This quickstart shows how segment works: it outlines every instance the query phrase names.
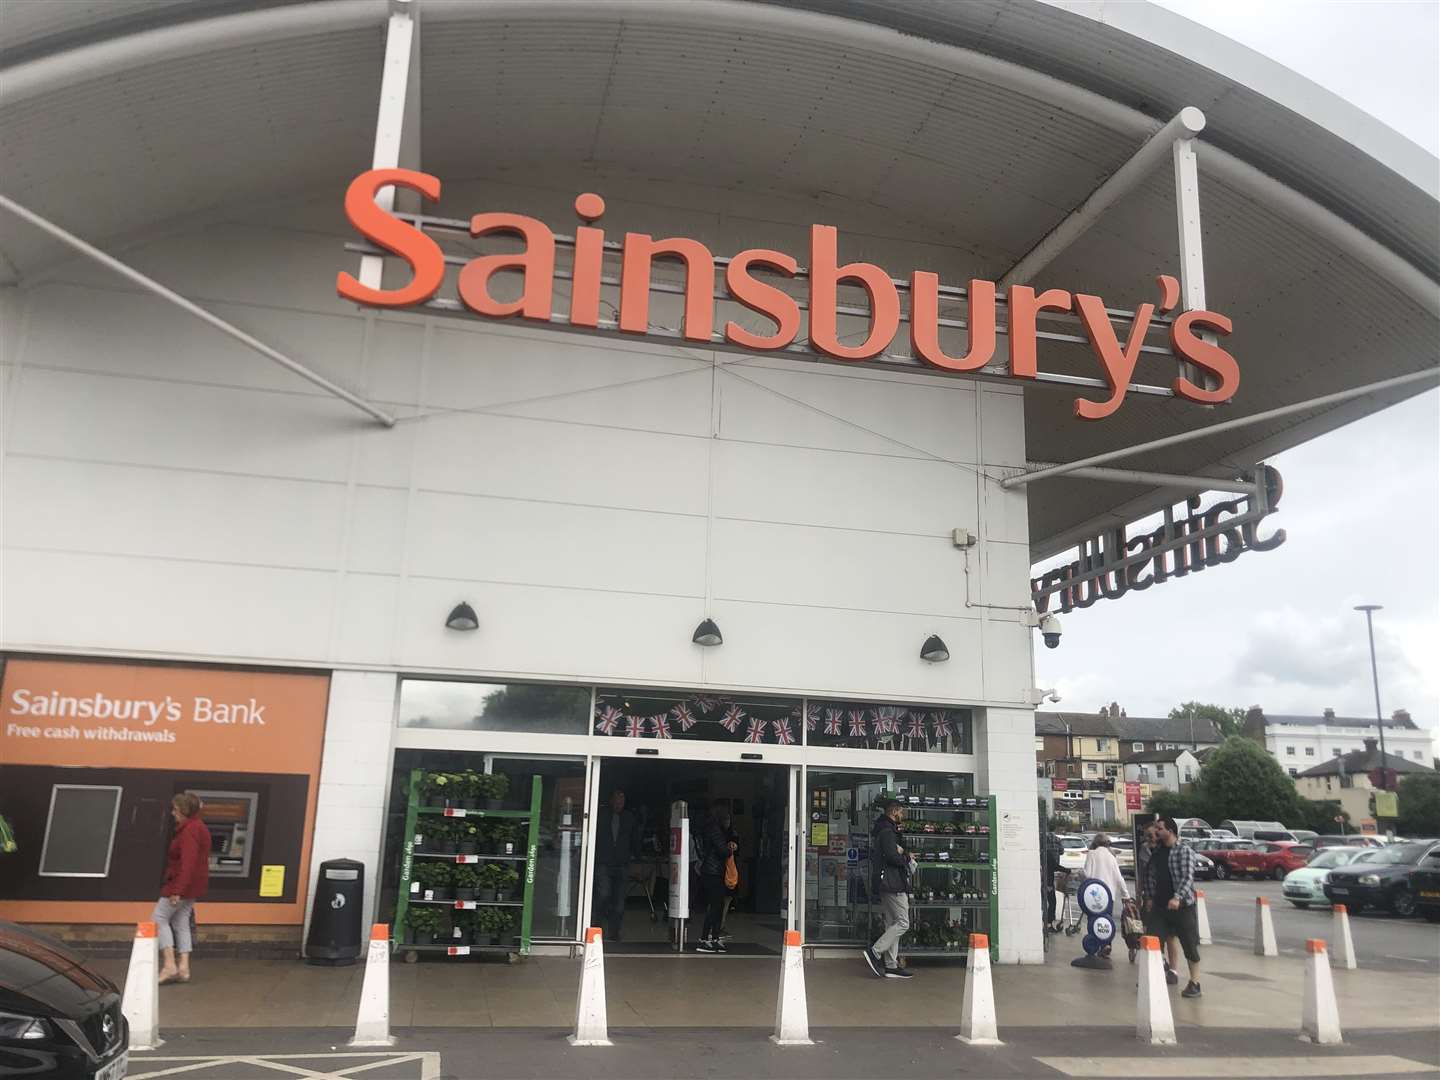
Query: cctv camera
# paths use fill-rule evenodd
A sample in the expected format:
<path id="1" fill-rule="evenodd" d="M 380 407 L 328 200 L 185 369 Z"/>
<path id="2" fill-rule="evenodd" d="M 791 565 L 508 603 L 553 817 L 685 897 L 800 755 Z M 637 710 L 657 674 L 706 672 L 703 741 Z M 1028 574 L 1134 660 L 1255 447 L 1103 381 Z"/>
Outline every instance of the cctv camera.
<path id="1" fill-rule="evenodd" d="M 1039 627 L 1046 647 L 1053 649 L 1058 647 L 1061 638 L 1062 630 L 1060 621 L 1056 616 L 1048 614 L 1040 618 Z"/>

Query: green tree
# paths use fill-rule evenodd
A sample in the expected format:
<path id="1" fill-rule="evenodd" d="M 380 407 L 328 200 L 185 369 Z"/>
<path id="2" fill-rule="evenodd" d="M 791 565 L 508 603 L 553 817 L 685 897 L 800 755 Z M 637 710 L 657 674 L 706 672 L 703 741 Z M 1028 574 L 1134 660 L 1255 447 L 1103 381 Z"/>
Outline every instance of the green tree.
<path id="1" fill-rule="evenodd" d="M 1440 836 L 1440 773 L 1411 773 L 1402 779 L 1397 787 L 1398 805 L 1398 831 L 1401 835 L 1418 836 Z"/>
<path id="2" fill-rule="evenodd" d="M 1207 820 L 1214 822 L 1227 819 L 1294 822 L 1303 817 L 1298 794 L 1291 779 L 1274 759 L 1258 744 L 1247 738 L 1231 736 L 1209 756 L 1196 785 L 1196 793 Z"/>
<path id="3" fill-rule="evenodd" d="M 1222 739 L 1241 734 L 1246 716 L 1246 710 L 1242 708 L 1228 708 L 1218 705 L 1190 701 L 1170 709 L 1169 719 L 1187 719 L 1192 716 L 1197 720 L 1208 720 L 1213 722 L 1219 730 Z"/>
<path id="4" fill-rule="evenodd" d="M 1204 817 L 1200 800 L 1197 796 L 1191 793 L 1180 793 L 1168 791 L 1160 791 L 1151 795 L 1147 803 L 1146 809 L 1160 817 L 1170 817 L 1178 820 L 1191 817 Z"/>
<path id="5" fill-rule="evenodd" d="M 1334 820 L 1337 815 L 1343 817 L 1346 831 L 1352 831 L 1349 814 L 1343 811 L 1339 802 L 1334 800 L 1312 800 L 1301 797 L 1297 799 L 1296 815 L 1294 818 L 1282 818 L 1283 823 L 1292 828 L 1304 828 L 1323 834 L 1332 834 L 1340 831 L 1340 825 Z"/>

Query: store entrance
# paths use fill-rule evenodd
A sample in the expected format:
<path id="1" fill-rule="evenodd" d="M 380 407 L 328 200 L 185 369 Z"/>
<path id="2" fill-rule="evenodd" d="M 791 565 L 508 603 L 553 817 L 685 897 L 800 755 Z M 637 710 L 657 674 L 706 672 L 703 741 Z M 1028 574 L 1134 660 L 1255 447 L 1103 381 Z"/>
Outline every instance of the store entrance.
<path id="1" fill-rule="evenodd" d="M 779 955 L 785 926 L 786 822 L 788 798 L 787 767 L 765 764 L 608 759 L 601 766 L 590 842 L 597 858 L 590 922 L 606 929 L 606 951 L 613 955 L 673 955 L 677 950 L 672 920 L 683 917 L 669 906 L 671 806 L 678 800 L 686 802 L 692 838 L 702 836 L 705 817 L 720 799 L 737 847 L 735 858 L 739 880 L 725 907 L 722 937 L 729 955 Z M 620 869 L 598 864 L 606 845 L 599 842 L 598 829 L 611 829 L 611 800 L 617 790 L 624 792 L 624 810 L 639 833 L 638 848 L 624 871 L 624 904 L 609 902 Z M 696 860 L 700 849 L 694 840 L 684 862 L 689 880 L 685 954 L 694 953 L 705 917 L 705 902 Z"/>

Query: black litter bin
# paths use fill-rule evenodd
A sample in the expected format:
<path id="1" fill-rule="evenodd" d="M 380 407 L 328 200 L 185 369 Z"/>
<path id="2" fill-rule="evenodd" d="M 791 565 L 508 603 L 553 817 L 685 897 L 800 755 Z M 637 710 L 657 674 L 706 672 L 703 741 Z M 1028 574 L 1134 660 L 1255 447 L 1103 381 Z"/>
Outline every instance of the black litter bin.
<path id="1" fill-rule="evenodd" d="M 353 965 L 360 955 L 362 946 L 362 913 L 364 893 L 364 863 L 349 859 L 339 859 L 322 862 L 315 893 L 305 951 L 307 963 L 336 966 Z"/>

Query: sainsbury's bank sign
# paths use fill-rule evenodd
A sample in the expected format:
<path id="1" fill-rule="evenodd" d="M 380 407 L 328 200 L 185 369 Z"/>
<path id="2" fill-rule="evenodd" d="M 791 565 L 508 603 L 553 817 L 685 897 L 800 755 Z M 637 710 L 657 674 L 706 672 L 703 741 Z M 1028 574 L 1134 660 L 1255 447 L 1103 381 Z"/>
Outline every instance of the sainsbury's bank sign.
<path id="1" fill-rule="evenodd" d="M 619 281 L 604 276 L 604 259 L 617 248 L 595 224 L 606 210 L 601 196 L 583 192 L 573 204 L 581 223 L 573 238 L 561 237 L 536 218 L 508 212 L 480 212 L 468 224 L 471 237 L 502 235 L 519 239 L 520 250 L 474 256 L 459 269 L 457 296 L 466 311 L 490 319 L 517 318 L 599 331 L 602 288 L 618 286 L 618 332 L 640 335 L 651 333 L 652 263 L 658 258 L 679 260 L 685 268 L 683 341 L 725 344 L 760 353 L 791 349 L 801 340 L 802 310 L 808 310 L 804 340 L 814 352 L 839 361 L 862 363 L 882 357 L 908 321 L 910 351 L 917 363 L 952 373 L 995 373 L 1001 306 L 1010 348 L 999 373 L 1021 381 L 1039 378 L 1037 349 L 1040 319 L 1057 312 L 1077 318 L 1099 369 L 1098 378 L 1070 380 L 1100 388 L 1103 400 L 1075 399 L 1075 416 L 1095 421 L 1113 414 L 1123 403 L 1143 351 L 1167 351 L 1146 343 L 1151 331 L 1167 331 L 1169 355 L 1185 364 L 1169 385 L 1176 397 L 1211 406 L 1232 399 L 1240 382 L 1236 359 L 1216 342 L 1233 330 L 1230 318 L 1208 310 L 1176 311 L 1181 293 L 1175 277 L 1159 277 L 1159 300 L 1117 317 L 1098 295 L 1012 284 L 1002 296 L 996 282 L 972 278 L 965 289 L 942 286 L 936 273 L 916 269 L 905 282 L 870 262 L 839 263 L 837 229 L 827 225 L 811 225 L 807 269 L 786 252 L 756 247 L 719 260 L 697 239 L 627 232 L 619 246 Z M 344 212 L 367 243 L 408 263 L 409 280 L 395 288 L 374 287 L 343 271 L 337 277 L 337 294 L 358 304 L 380 308 L 408 308 L 431 303 L 445 281 L 447 262 L 439 242 L 419 225 L 378 205 L 375 197 L 384 187 L 406 188 L 433 202 L 441 197 L 441 181 L 433 175 L 407 169 L 373 169 L 358 176 L 347 189 Z M 856 310 L 840 302 L 841 287 L 863 290 L 868 327 L 858 343 L 841 334 L 840 317 Z M 770 324 L 757 330 L 730 319 L 716 330 L 716 269 L 723 271 L 721 297 L 761 315 Z M 554 290 L 559 246 L 573 246 L 570 304 L 565 317 L 556 318 Z M 967 330 L 966 352 L 956 356 L 940 346 L 941 325 Z M 491 286 L 495 275 L 520 275 L 519 297 L 499 299 Z M 968 307 L 964 322 L 940 318 L 940 302 L 964 299 Z M 776 281 L 804 282 L 804 294 L 778 287 Z M 909 292 L 908 312 L 902 310 L 901 292 Z"/>

